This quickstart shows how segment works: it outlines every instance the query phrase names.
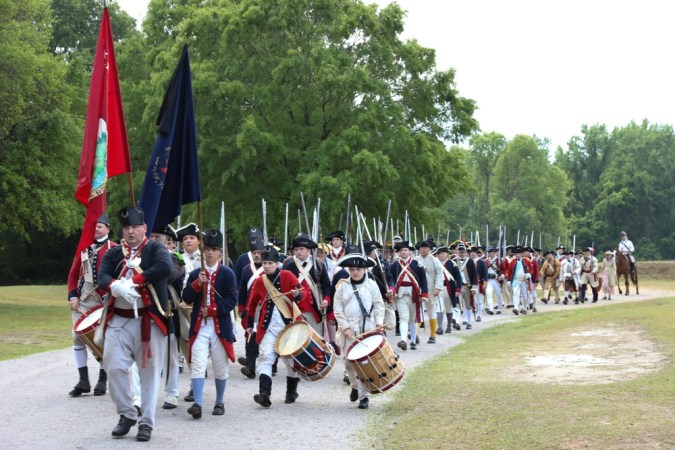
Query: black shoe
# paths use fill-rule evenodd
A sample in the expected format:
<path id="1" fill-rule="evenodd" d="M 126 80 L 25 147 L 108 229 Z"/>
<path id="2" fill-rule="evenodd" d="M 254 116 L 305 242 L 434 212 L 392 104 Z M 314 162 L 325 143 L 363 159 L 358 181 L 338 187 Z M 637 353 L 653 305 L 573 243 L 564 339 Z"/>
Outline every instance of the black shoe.
<path id="1" fill-rule="evenodd" d="M 240 370 L 243 375 L 250 379 L 254 379 L 255 377 L 255 373 L 251 371 L 248 367 L 242 367 Z"/>
<path id="2" fill-rule="evenodd" d="M 472 325 L 471 324 L 467 324 L 466 326 L 466 330 L 470 330 L 472 327 Z"/>
<path id="3" fill-rule="evenodd" d="M 532 310 L 533 313 L 536 313 L 537 312 L 537 308 L 535 307 L 533 307 Z"/>
<path id="4" fill-rule="evenodd" d="M 461 330 L 461 327 L 459 323 L 458 322 L 454 322 L 456 323 L 453 323 L 453 327 L 457 330 Z"/>
<path id="5" fill-rule="evenodd" d="M 174 404 L 166 401 L 163 404 L 162 408 L 166 410 L 173 409 L 174 409 L 178 406 Z"/>
<path id="6" fill-rule="evenodd" d="M 420 339 L 419 336 L 416 336 L 415 340 L 415 344 L 419 344 L 420 343 Z"/>
<path id="7" fill-rule="evenodd" d="M 401 340 L 402 341 L 399 341 L 397 345 L 400 349 L 405 350 L 407 350 L 407 345 L 405 341 Z"/>
<path id="8" fill-rule="evenodd" d="M 367 409 L 369 405 L 369 401 L 368 397 L 363 397 L 359 402 L 358 408 L 361 409 Z"/>
<path id="9" fill-rule="evenodd" d="M 541 300 L 544 304 L 548 304 L 548 300 L 547 299 L 543 299 Z"/>
<path id="10" fill-rule="evenodd" d="M 519 312 L 515 307 L 513 310 L 513 314 L 516 315 L 520 314 L 519 313 Z"/>
<path id="11" fill-rule="evenodd" d="M 428 341 L 426 342 L 429 344 L 435 344 L 436 342 L 436 341 L 435 337 L 429 337 Z"/>
<path id="12" fill-rule="evenodd" d="M 224 404 L 222 403 L 216 403 L 213 410 L 212 415 L 224 415 Z"/>
<path id="13" fill-rule="evenodd" d="M 563 301 L 563 304 L 566 305 L 568 304 L 568 300 L 566 297 Z"/>
<path id="14" fill-rule="evenodd" d="M 247 366 L 247 358 L 242 356 L 239 356 L 237 360 L 238 363 L 243 366 Z"/>
<path id="15" fill-rule="evenodd" d="M 488 315 L 494 315 L 494 313 L 491 309 L 487 309 L 486 311 Z"/>
<path id="16" fill-rule="evenodd" d="M 194 403 L 187 411 L 193 418 L 198 419 L 202 417 L 202 408 L 199 404 Z"/>
<path id="17" fill-rule="evenodd" d="M 438 327 L 436 331 L 437 336 L 438 335 L 442 335 L 444 332 L 442 327 Z"/>
<path id="18" fill-rule="evenodd" d="M 267 408 L 271 406 L 271 402 L 268 395 L 264 394 L 255 394 L 254 397 L 254 401 L 259 404 L 263 407 Z"/>
<path id="19" fill-rule="evenodd" d="M 93 393 L 94 396 L 101 396 L 106 394 L 107 388 L 107 376 L 106 372 L 102 369 L 100 369 L 99 378 L 94 388 Z"/>
<path id="20" fill-rule="evenodd" d="M 91 387 L 88 375 L 88 369 L 86 366 L 78 369 L 79 375 L 80 377 L 78 382 L 74 388 L 68 393 L 72 397 L 78 397 L 82 394 L 91 392 Z"/>
<path id="21" fill-rule="evenodd" d="M 122 415 L 120 415 L 120 419 L 117 426 L 113 429 L 112 433 L 111 433 L 113 437 L 117 438 L 122 437 L 128 434 L 132 426 L 136 425 L 137 421 L 133 419 L 129 419 Z"/>
<path id="22" fill-rule="evenodd" d="M 501 315 L 502 313 L 502 311 L 501 310 L 497 310 L 496 313 L 497 315 Z"/>
<path id="23" fill-rule="evenodd" d="M 481 316 L 477 316 L 476 318 L 476 322 L 481 322 L 482 320 Z"/>
<path id="24" fill-rule="evenodd" d="M 514 308 L 514 305 L 507 305 L 506 307 L 507 309 Z"/>
<path id="25" fill-rule="evenodd" d="M 348 375 L 344 375 L 343 380 L 344 383 L 346 384 L 350 384 L 349 376 Z"/>
<path id="26" fill-rule="evenodd" d="M 521 310 L 521 314 L 523 315 L 527 315 L 528 314 L 526 309 L 522 309 L 524 310 Z"/>
<path id="27" fill-rule="evenodd" d="M 445 333 L 451 333 L 452 331 L 452 326 L 450 325 L 449 324 L 446 328 Z"/>
<path id="28" fill-rule="evenodd" d="M 358 400 L 358 390 L 352 388 L 350 393 L 350 397 L 349 397 L 351 402 L 354 402 Z"/>
<path id="29" fill-rule="evenodd" d="M 416 350 L 417 348 L 415 343 L 413 342 L 411 342 L 410 347 L 411 350 Z"/>
<path id="30" fill-rule="evenodd" d="M 287 384 L 285 400 L 285 404 L 290 404 L 294 403 L 299 396 L 297 392 L 297 387 L 299 380 L 298 378 L 287 377 Z"/>
<path id="31" fill-rule="evenodd" d="M 140 424 L 139 427 L 136 438 L 137 441 L 145 442 L 149 441 L 151 437 L 152 429 L 149 425 L 145 424 Z"/>
<path id="32" fill-rule="evenodd" d="M 184 401 L 189 402 L 194 402 L 194 398 L 193 391 L 191 388 L 189 392 L 184 398 Z"/>

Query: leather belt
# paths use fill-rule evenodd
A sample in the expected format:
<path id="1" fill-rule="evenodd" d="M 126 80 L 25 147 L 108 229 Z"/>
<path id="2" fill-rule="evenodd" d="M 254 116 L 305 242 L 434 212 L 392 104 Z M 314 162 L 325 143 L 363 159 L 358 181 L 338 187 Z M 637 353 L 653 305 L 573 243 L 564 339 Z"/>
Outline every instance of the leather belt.
<path id="1" fill-rule="evenodd" d="M 135 314 L 133 309 L 120 309 L 116 308 L 114 311 L 114 314 L 125 318 L 136 318 Z M 145 311 L 145 308 L 139 308 L 138 311 L 137 309 L 138 313 L 139 319 Z"/>

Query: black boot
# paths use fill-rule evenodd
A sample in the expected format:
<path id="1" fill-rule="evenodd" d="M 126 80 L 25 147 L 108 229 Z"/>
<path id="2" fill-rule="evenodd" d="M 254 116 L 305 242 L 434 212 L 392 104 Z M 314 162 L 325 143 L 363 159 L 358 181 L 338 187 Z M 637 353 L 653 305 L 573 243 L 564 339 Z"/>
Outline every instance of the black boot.
<path id="1" fill-rule="evenodd" d="M 287 377 L 287 386 L 285 399 L 285 403 L 289 404 L 294 402 L 299 396 L 297 392 L 298 378 Z"/>
<path id="2" fill-rule="evenodd" d="M 592 290 L 593 298 L 592 303 L 596 303 L 598 300 L 598 292 L 597 288 L 593 288 L 592 286 Z"/>
<path id="3" fill-rule="evenodd" d="M 272 379 L 268 375 L 262 374 L 259 377 L 259 394 L 254 395 L 255 402 L 266 408 L 271 407 L 270 395 L 271 397 Z"/>
<path id="4" fill-rule="evenodd" d="M 79 368 L 78 369 L 80 377 L 79 381 L 73 389 L 69 394 L 72 397 L 79 397 L 83 393 L 88 393 L 91 391 L 91 387 L 88 375 L 88 369 L 85 365 L 85 367 Z"/>
<path id="5" fill-rule="evenodd" d="M 93 392 L 95 396 L 101 396 L 106 394 L 107 388 L 107 375 L 104 369 L 100 369 L 98 381 L 95 386 Z"/>

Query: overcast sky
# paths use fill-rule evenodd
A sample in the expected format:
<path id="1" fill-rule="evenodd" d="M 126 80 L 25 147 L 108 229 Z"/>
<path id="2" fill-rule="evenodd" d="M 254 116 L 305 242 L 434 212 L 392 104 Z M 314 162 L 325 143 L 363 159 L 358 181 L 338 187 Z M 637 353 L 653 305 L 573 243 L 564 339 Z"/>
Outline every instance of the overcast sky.
<path id="1" fill-rule="evenodd" d="M 672 62 L 675 27 L 672 23 L 675 4 L 664 0 L 584 0 L 551 1 L 533 0 L 397 0 L 407 14 L 404 39 L 417 39 L 421 45 L 436 49 L 438 69 L 455 68 L 457 87 L 461 95 L 476 100 L 479 108 L 475 115 L 484 132 L 497 131 L 510 139 L 518 133 L 550 138 L 552 151 L 559 144 L 564 147 L 571 136 L 580 134 L 581 124 L 606 124 L 610 129 L 646 119 L 653 123 L 675 124 L 675 66 Z M 147 7 L 147 0 L 119 0 L 121 7 L 141 22 Z M 384 7 L 389 0 L 365 0 Z"/>

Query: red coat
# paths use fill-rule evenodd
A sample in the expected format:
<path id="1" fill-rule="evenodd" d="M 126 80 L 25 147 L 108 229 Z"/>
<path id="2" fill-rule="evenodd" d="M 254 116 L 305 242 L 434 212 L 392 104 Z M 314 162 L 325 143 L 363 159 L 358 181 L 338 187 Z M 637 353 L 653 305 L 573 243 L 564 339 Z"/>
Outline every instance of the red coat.
<path id="1" fill-rule="evenodd" d="M 533 283 L 537 284 L 539 281 L 540 272 L 540 268 L 538 260 L 535 258 L 530 258 L 531 264 L 531 269 L 529 273 L 531 273 L 531 279 Z"/>
<path id="2" fill-rule="evenodd" d="M 80 280 L 82 276 L 82 261 L 81 257 L 82 253 L 78 252 L 75 256 L 69 272 L 67 285 L 68 295 L 68 299 L 75 297 L 80 297 L 79 286 Z M 97 250 L 97 260 L 96 267 L 92 269 L 97 272 L 99 271 L 101 263 L 107 251 L 119 244 L 109 240 Z M 106 292 L 104 290 L 97 288 L 98 293 L 103 296 Z M 89 247 L 88 247 L 83 251 L 88 251 Z"/>
<path id="3" fill-rule="evenodd" d="M 259 345 L 263 337 L 269 324 L 266 320 L 268 312 L 268 306 L 276 307 L 271 300 L 267 301 L 267 290 L 264 283 L 264 279 L 269 276 L 262 274 L 253 284 L 250 290 L 247 304 L 247 308 L 249 328 L 253 327 L 256 311 L 259 305 L 261 307 L 256 330 L 256 341 Z M 294 289 L 300 289 L 300 283 L 296 276 L 291 272 L 287 270 L 280 270 L 278 282 L 274 284 L 277 289 L 281 288 L 282 293 L 287 293 Z M 294 320 L 302 317 L 294 314 Z M 292 295 L 286 294 L 286 297 L 290 300 Z M 288 307 L 292 310 L 291 304 L 287 301 Z M 273 276 L 269 278 L 272 281 Z M 297 302 L 301 296 L 296 299 Z"/>
<path id="4" fill-rule="evenodd" d="M 517 258 L 513 258 L 509 264 L 508 269 L 507 275 L 508 280 L 513 281 L 514 274 L 517 262 Z M 532 273 L 532 265 L 529 259 L 525 258 L 522 258 L 525 273 Z"/>

